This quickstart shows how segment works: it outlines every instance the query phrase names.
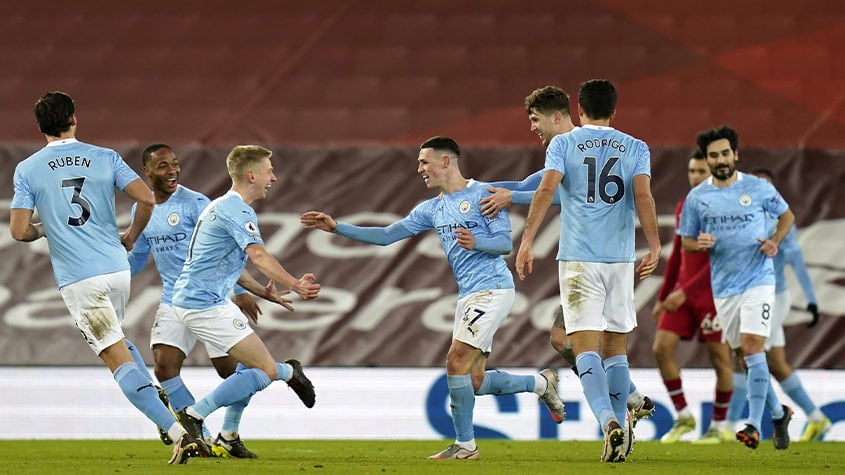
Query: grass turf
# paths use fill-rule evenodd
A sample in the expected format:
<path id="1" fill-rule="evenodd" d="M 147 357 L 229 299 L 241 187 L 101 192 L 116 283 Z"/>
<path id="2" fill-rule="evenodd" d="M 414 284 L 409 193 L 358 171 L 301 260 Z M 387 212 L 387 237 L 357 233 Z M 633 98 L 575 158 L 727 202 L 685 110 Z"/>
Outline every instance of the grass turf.
<path id="1" fill-rule="evenodd" d="M 589 474 L 593 473 L 658 474 L 776 473 L 787 474 L 845 473 L 845 442 L 794 443 L 787 451 L 775 451 L 768 439 L 756 450 L 750 450 L 738 443 L 704 446 L 683 443 L 664 445 L 657 441 L 638 442 L 628 462 L 617 464 L 599 462 L 602 445 L 600 441 L 537 441 L 479 440 L 480 460 L 458 461 L 427 461 L 426 456 L 442 450 L 450 441 L 416 441 L 260 440 L 246 441 L 247 446 L 260 456 L 258 460 L 192 459 L 187 465 L 167 466 L 171 450 L 157 441 L 111 440 L 4 440 L 0 442 L 0 473 L 13 475 L 36 474 L 95 473 L 111 474 L 160 473 L 245 474 L 258 473 L 381 474 L 385 473 L 440 474 L 475 474 L 520 473 L 525 474 L 566 473 Z"/>

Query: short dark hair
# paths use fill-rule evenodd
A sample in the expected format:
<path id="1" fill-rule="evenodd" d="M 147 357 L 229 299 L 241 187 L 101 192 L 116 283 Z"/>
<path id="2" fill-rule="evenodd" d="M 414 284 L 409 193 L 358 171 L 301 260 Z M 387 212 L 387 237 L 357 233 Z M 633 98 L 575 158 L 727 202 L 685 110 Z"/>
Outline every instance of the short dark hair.
<path id="1" fill-rule="evenodd" d="M 58 137 L 64 132 L 68 131 L 71 126 L 71 119 L 75 112 L 75 105 L 73 99 L 66 93 L 59 91 L 51 91 L 43 94 L 35 104 L 34 109 L 35 117 L 41 132 L 52 137 Z"/>
<path id="2" fill-rule="evenodd" d="M 723 125 L 718 127 L 698 133 L 696 142 L 702 154 L 706 156 L 708 144 L 721 139 L 728 139 L 731 149 L 734 151 L 738 150 L 738 135 L 736 131 L 728 125 Z"/>
<path id="3" fill-rule="evenodd" d="M 698 148 L 694 148 L 696 149 L 692 150 L 689 156 L 689 159 L 702 160 L 706 159 L 706 158 L 705 154 Z"/>
<path id="4" fill-rule="evenodd" d="M 593 119 L 610 119 L 616 107 L 617 97 L 617 92 L 614 86 L 609 80 L 603 79 L 593 79 L 582 83 L 579 89 L 579 93 L 578 100 L 582 110 L 587 117 Z"/>
<path id="5" fill-rule="evenodd" d="M 570 115 L 570 99 L 568 94 L 561 88 L 555 86 L 547 85 L 531 92 L 525 99 L 525 110 L 529 115 L 534 109 L 543 114 L 547 114 L 559 111 L 566 115 Z"/>
<path id="6" fill-rule="evenodd" d="M 455 156 L 460 157 L 460 148 L 453 138 L 445 136 L 436 136 L 426 140 L 420 145 L 420 149 L 430 148 L 436 150 L 445 150 L 454 154 Z"/>
<path id="7" fill-rule="evenodd" d="M 143 150 L 142 155 L 142 162 L 144 167 L 146 167 L 153 154 L 158 151 L 162 149 L 173 149 L 169 145 L 162 143 L 154 143 L 149 145 Z"/>

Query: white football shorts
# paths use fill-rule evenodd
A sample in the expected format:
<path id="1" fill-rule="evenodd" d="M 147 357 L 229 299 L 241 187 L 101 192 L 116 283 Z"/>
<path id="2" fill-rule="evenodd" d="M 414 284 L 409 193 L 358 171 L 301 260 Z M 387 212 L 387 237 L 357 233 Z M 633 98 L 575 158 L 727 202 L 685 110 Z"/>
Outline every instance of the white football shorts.
<path id="1" fill-rule="evenodd" d="M 725 298 L 713 298 L 722 327 L 722 341 L 728 344 L 734 350 L 741 347 L 741 334 L 753 334 L 767 338 L 771 335 L 774 322 L 774 308 L 775 294 L 773 285 L 764 285 L 750 288 L 741 294 Z"/>
<path id="2" fill-rule="evenodd" d="M 99 356 L 102 351 L 125 338 L 121 325 L 124 318 L 126 304 L 130 294 L 130 270 L 112 273 L 95 276 L 62 287 L 59 291 L 71 316 L 91 349 Z"/>
<path id="3" fill-rule="evenodd" d="M 492 349 L 492 343 L 494 335 L 511 310 L 515 300 L 515 289 L 492 289 L 473 293 L 463 298 L 459 299 L 456 307 L 453 334 L 453 339 L 460 341 L 479 349 L 485 353 L 490 353 Z"/>
<path id="4" fill-rule="evenodd" d="M 788 289 L 775 295 L 774 309 L 771 327 L 770 337 L 766 340 L 765 349 L 767 351 L 774 347 L 785 347 L 785 334 L 783 324 L 790 310 L 791 304 L 791 295 Z"/>
<path id="5" fill-rule="evenodd" d="M 637 326 L 636 311 L 634 303 L 634 280 L 635 270 L 633 262 L 609 263 L 570 261 L 559 261 L 559 283 L 565 326 L 567 334 L 579 331 L 607 331 L 619 333 L 629 333 Z"/>
<path id="6" fill-rule="evenodd" d="M 182 351 L 185 356 L 189 355 L 196 342 L 197 338 L 185 325 L 177 316 L 173 306 L 161 302 L 156 313 L 155 320 L 151 330 L 150 343 L 150 348 L 157 344 L 161 344 L 171 346 L 177 348 Z M 208 343 L 202 342 L 210 359 L 225 357 L 228 356 L 226 352 Z"/>
<path id="7" fill-rule="evenodd" d="M 253 330 L 249 324 L 248 319 L 232 301 L 227 299 L 223 305 L 200 310 L 192 309 L 186 309 L 175 306 L 173 308 L 177 318 L 202 342 L 220 352 L 227 354 L 233 346 L 251 334 Z"/>

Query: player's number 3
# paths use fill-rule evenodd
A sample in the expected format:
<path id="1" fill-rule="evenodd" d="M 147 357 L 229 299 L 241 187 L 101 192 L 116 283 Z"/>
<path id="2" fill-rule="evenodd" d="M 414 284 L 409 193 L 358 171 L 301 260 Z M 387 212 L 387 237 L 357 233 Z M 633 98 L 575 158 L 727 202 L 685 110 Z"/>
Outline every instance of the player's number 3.
<path id="1" fill-rule="evenodd" d="M 76 217 L 72 216 L 68 216 L 67 223 L 71 226 L 81 226 L 85 224 L 90 217 L 91 213 L 91 208 L 90 203 L 81 196 L 81 194 L 85 179 L 84 177 L 63 179 L 61 183 L 62 188 L 73 187 L 73 194 L 70 199 L 70 203 L 78 205 L 81 209 L 81 215 Z"/>

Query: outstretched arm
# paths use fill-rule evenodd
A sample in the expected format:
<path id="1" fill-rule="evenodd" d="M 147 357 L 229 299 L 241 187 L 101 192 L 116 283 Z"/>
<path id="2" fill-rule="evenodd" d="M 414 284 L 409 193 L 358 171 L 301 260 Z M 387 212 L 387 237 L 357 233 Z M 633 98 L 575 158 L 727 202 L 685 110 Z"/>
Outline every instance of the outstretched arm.
<path id="1" fill-rule="evenodd" d="M 484 216 L 490 218 L 494 217 L 503 209 L 509 208 L 512 204 L 523 205 L 530 205 L 533 199 L 535 192 L 534 190 L 526 191 L 513 191 L 502 188 L 495 188 L 488 185 L 487 190 L 492 194 L 479 201 L 481 207 L 481 211 Z M 550 205 L 560 206 L 560 194 L 556 192 Z"/>
<path id="2" fill-rule="evenodd" d="M 490 183 L 491 186 L 516 191 L 533 191 L 537 189 L 541 182 L 545 170 L 541 169 L 533 173 L 522 180 L 518 181 L 501 181 Z"/>
<path id="3" fill-rule="evenodd" d="M 533 197 L 534 192 L 541 182 L 544 170 L 540 170 L 519 181 L 501 181 L 492 183 L 486 189 L 492 193 L 479 201 L 482 214 L 487 217 L 493 217 L 501 210 L 509 207 L 513 204 L 522 204 L 526 205 L 530 204 Z"/>
<path id="4" fill-rule="evenodd" d="M 245 251 L 254 265 L 266 276 L 274 282 L 277 282 L 297 293 L 300 297 L 306 300 L 316 298 L 320 290 L 320 286 L 316 281 L 316 277 L 309 273 L 298 279 L 292 276 L 279 262 L 275 257 L 270 254 L 262 244 L 253 243 L 247 246 Z M 249 289 L 244 283 L 239 280 L 239 284 Z"/>
<path id="5" fill-rule="evenodd" d="M 533 199 L 535 191 L 517 191 L 512 193 L 512 200 L 513 204 L 524 205 L 530 205 Z M 551 205 L 556 206 L 560 206 L 560 194 L 559 189 L 556 189 L 552 200 Z"/>
<path id="6" fill-rule="evenodd" d="M 502 187 L 500 189 L 493 186 L 488 186 L 486 190 L 492 193 L 479 201 L 480 209 L 483 215 L 487 217 L 494 217 L 503 209 L 510 207 L 514 203 L 513 198 L 514 192 L 510 189 Z"/>
<path id="7" fill-rule="evenodd" d="M 385 227 L 364 227 L 343 223 L 337 223 L 331 216 L 321 212 L 313 211 L 302 213 L 300 221 L 308 229 L 317 229 L 338 234 L 360 242 L 385 246 L 414 235 L 403 225 L 401 220 Z"/>

